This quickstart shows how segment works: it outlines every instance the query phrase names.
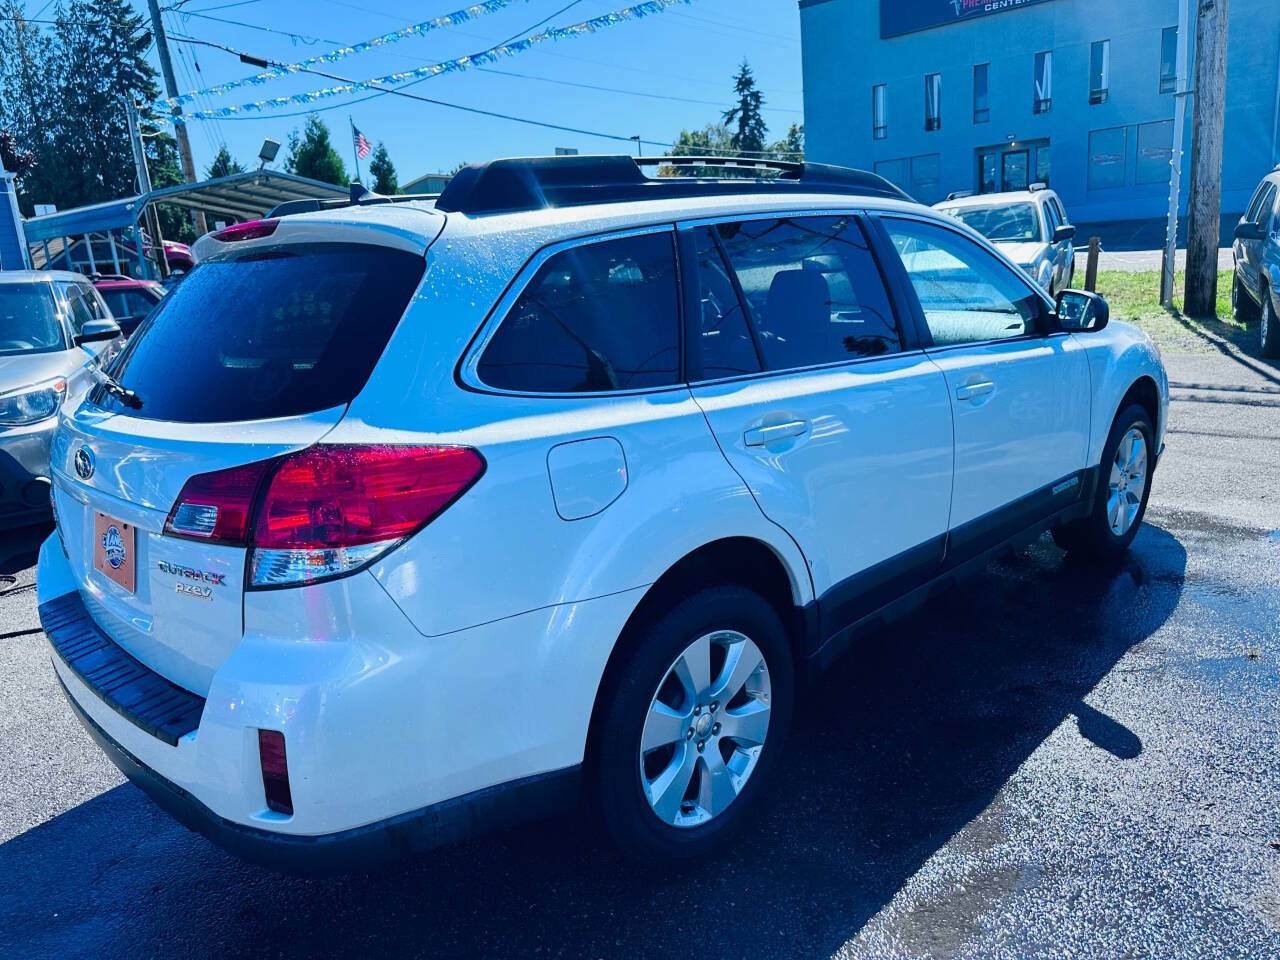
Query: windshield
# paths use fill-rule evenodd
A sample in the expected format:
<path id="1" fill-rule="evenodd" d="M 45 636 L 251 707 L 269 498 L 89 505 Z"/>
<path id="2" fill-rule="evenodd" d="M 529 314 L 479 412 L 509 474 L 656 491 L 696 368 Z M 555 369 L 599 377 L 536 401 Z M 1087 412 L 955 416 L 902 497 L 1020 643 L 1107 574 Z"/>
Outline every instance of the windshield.
<path id="1" fill-rule="evenodd" d="M 25 282 L 21 283 L 0 283 L 0 355 L 55 352 L 63 350 L 66 346 L 52 290 L 48 283 Z"/>
<path id="2" fill-rule="evenodd" d="M 324 243 L 261 248 L 201 263 L 153 309 L 109 371 L 125 388 L 135 391 L 142 402 L 141 409 L 126 409 L 100 389 L 93 396 L 93 402 L 130 416 L 190 423 L 251 420 L 302 415 L 349 403 L 365 383 L 424 274 L 424 258 L 385 247 Z"/>
<path id="3" fill-rule="evenodd" d="M 1010 205 L 980 207 L 942 208 L 944 212 L 960 220 L 974 230 L 993 242 L 1021 242 L 1041 240 L 1040 224 L 1033 203 L 1017 203 Z"/>

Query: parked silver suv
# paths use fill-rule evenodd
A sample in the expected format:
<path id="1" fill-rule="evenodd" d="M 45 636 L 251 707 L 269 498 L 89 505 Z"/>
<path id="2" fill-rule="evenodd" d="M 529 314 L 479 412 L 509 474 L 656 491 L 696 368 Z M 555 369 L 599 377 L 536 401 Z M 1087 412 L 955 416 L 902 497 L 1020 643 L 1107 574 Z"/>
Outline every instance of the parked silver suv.
<path id="1" fill-rule="evenodd" d="M 1074 238 L 1076 228 L 1069 223 L 1058 194 L 1036 183 L 1030 190 L 978 195 L 953 195 L 934 208 L 961 221 L 986 238 L 1018 265 L 1052 297 L 1071 286 L 1074 274 Z"/>
<path id="2" fill-rule="evenodd" d="M 113 355 L 120 332 L 108 308 L 87 278 L 77 273 L 58 271 L 0 271 L 0 529 L 45 519 L 49 516 L 49 447 L 60 406 L 69 397 L 77 403 L 93 382 L 93 368 Z"/>

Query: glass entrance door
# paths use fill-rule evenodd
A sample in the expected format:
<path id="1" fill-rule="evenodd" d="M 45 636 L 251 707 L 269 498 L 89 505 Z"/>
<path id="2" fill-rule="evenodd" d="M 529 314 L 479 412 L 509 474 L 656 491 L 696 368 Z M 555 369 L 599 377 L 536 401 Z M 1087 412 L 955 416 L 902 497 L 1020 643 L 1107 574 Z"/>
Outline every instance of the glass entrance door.
<path id="1" fill-rule="evenodd" d="M 1007 191 L 1026 190 L 1029 184 L 1028 173 L 1028 151 L 1023 150 L 1005 152 L 1002 157 L 1002 190 Z"/>

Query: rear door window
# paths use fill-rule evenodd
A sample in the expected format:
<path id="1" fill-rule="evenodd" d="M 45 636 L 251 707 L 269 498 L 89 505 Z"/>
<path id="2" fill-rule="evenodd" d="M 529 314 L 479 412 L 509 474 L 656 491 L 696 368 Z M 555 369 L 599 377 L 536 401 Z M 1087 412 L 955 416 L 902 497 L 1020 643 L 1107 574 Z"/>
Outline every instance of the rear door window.
<path id="1" fill-rule="evenodd" d="M 160 303 L 145 323 L 145 336 L 134 336 L 111 369 L 112 375 L 142 400 L 141 410 L 127 410 L 99 389 L 93 402 L 133 416 L 181 422 L 239 421 L 302 415 L 349 403 L 365 384 L 421 280 L 426 262 L 421 256 L 380 246 L 341 244 L 305 244 L 256 249 L 203 261 Z"/>
<path id="2" fill-rule="evenodd" d="M 484 349 L 476 370 L 481 382 L 497 389 L 542 393 L 574 393 L 659 388 L 680 382 L 679 312 L 673 232 L 664 231 L 578 245 L 558 252 L 541 266 Z"/>
<path id="3" fill-rule="evenodd" d="M 774 370 L 803 367 L 898 352 L 903 344 L 881 275 L 859 222 L 853 216 L 781 218 L 717 224 L 715 228 L 742 290 L 754 334 L 767 369 Z"/>
<path id="4" fill-rule="evenodd" d="M 697 254 L 700 308 L 700 345 L 703 377 L 713 379 L 760 372 L 762 367 L 745 314 L 726 265 L 720 253 L 711 227 L 698 227 L 694 233 Z"/>

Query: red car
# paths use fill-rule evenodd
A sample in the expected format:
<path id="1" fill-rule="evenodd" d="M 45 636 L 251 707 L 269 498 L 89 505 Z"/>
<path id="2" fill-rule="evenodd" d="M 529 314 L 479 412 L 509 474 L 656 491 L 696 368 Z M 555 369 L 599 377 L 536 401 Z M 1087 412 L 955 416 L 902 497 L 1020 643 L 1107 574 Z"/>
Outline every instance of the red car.
<path id="1" fill-rule="evenodd" d="M 114 275 L 94 275 L 91 279 L 95 287 L 107 304 L 114 318 L 126 337 L 132 334 L 150 311 L 165 296 L 166 290 L 160 283 Z"/>

